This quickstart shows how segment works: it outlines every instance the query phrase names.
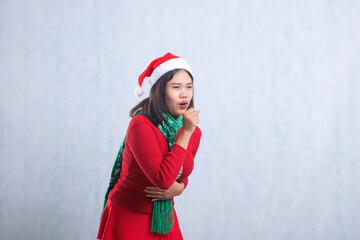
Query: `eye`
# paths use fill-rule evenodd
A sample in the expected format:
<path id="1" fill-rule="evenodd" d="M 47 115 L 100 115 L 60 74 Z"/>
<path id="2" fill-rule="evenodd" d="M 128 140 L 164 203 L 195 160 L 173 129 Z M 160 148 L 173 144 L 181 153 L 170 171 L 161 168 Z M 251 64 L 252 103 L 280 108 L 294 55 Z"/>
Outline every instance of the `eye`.
<path id="1" fill-rule="evenodd" d="M 179 89 L 179 86 L 173 86 L 174 89 Z"/>

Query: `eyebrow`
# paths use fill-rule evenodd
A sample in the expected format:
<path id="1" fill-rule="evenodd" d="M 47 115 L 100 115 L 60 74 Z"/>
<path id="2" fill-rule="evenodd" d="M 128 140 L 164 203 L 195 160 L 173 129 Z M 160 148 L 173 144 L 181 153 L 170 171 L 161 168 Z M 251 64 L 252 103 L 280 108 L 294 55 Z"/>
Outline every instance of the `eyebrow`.
<path id="1" fill-rule="evenodd" d="M 181 85 L 181 83 L 171 83 L 171 85 Z M 191 83 L 187 83 L 186 85 L 192 85 L 192 81 Z"/>

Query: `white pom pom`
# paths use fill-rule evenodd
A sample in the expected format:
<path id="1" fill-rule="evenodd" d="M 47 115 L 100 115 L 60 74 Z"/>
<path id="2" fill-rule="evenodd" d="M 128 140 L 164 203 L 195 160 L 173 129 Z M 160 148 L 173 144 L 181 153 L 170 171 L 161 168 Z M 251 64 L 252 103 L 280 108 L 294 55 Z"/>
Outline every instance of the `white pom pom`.
<path id="1" fill-rule="evenodd" d="M 142 87 L 138 86 L 135 88 L 135 95 L 139 97 L 143 95 L 144 93 L 144 89 Z"/>

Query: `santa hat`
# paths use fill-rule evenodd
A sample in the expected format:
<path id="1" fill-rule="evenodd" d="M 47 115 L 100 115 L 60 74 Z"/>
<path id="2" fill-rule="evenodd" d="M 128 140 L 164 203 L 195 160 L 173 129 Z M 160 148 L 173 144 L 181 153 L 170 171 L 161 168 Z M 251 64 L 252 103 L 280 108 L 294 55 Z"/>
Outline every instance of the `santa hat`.
<path id="1" fill-rule="evenodd" d="M 137 86 L 135 90 L 135 94 L 139 97 L 143 95 L 144 91 L 142 87 L 143 81 L 145 77 L 149 77 L 149 80 L 150 86 L 153 86 L 160 77 L 166 73 L 173 70 L 178 69 L 182 69 L 186 70 L 191 73 L 192 73 L 191 69 L 188 63 L 183 59 L 170 53 L 168 53 L 163 56 L 164 57 L 160 57 L 152 61 L 144 72 L 139 76 L 138 81 L 139 86 Z"/>

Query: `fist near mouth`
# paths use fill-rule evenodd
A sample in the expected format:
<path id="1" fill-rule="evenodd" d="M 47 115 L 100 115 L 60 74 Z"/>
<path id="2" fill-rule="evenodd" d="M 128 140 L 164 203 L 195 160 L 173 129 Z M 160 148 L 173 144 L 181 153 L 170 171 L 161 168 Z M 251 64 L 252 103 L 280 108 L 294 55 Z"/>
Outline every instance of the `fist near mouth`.
<path id="1" fill-rule="evenodd" d="M 196 125 L 200 122 L 198 114 L 199 114 L 200 110 L 195 110 L 192 108 L 190 108 L 186 110 L 183 115 L 183 130 L 187 131 L 191 133 L 192 133 L 195 131 Z"/>

